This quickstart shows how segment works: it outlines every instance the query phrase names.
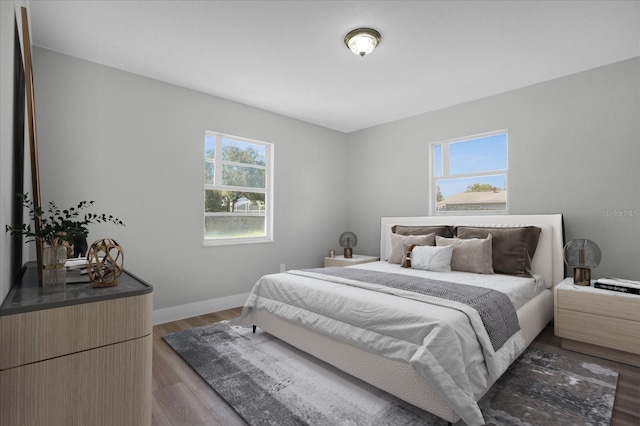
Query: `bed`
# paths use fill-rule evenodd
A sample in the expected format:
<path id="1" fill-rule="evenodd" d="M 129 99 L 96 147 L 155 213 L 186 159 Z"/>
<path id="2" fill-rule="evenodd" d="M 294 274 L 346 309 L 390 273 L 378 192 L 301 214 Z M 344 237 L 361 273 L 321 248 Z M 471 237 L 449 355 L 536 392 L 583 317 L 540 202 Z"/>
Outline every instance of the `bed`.
<path id="1" fill-rule="evenodd" d="M 347 277 L 327 277 L 322 270 L 292 271 L 262 277 L 254 287 L 243 312 L 255 326 L 304 351 L 405 401 L 451 422 L 463 419 L 468 425 L 485 423 L 476 402 L 486 393 L 495 381 L 553 318 L 553 286 L 564 279 L 562 215 L 537 215 L 386 217 L 381 218 L 380 261 L 351 267 L 335 274 L 351 274 Z M 411 236 L 416 228 L 446 225 L 452 233 L 469 231 L 492 234 L 495 255 L 502 253 L 494 244 L 524 227 L 540 229 L 534 256 L 528 260 L 529 277 L 496 273 L 492 275 L 467 272 L 435 272 L 404 268 L 387 260 L 398 251 L 393 246 L 399 238 L 395 231 Z M 492 348 L 484 331 L 478 331 L 476 318 L 452 302 L 433 302 L 432 297 L 367 282 L 355 282 L 350 275 L 373 274 L 378 272 L 424 279 L 497 289 L 511 300 L 520 330 L 502 340 L 500 346 Z M 445 247 L 448 243 L 437 236 Z M 327 268 L 328 272 L 343 268 Z M 502 232 L 501 240 L 494 239 Z"/>

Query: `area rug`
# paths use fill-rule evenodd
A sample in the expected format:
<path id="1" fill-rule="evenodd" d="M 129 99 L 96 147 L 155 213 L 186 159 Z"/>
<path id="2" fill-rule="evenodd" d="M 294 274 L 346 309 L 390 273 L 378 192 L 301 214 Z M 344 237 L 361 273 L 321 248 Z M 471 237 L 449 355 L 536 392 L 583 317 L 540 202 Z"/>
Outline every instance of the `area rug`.
<path id="1" fill-rule="evenodd" d="M 321 361 L 302 352 L 259 329 L 253 335 L 251 325 L 226 321 L 171 334 L 162 338 L 251 426 L 271 425 L 284 426 L 292 425 L 329 426 L 355 425 L 360 426 L 447 425 L 446 421 L 404 402 Z M 611 417 L 618 375 L 615 371 L 596 365 L 533 349 L 527 349 L 483 398 L 479 404 L 488 425 L 581 425 L 609 425 Z M 465 425 L 461 420 L 455 425 Z"/>

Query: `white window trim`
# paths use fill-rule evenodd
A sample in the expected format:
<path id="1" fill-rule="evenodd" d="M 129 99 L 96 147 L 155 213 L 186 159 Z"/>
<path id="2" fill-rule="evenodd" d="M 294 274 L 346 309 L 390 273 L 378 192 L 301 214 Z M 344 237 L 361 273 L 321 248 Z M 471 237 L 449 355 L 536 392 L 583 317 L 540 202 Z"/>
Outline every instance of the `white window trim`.
<path id="1" fill-rule="evenodd" d="M 429 145 L 429 154 L 430 158 L 429 165 L 429 215 L 434 216 L 450 216 L 454 215 L 458 216 L 473 215 L 495 215 L 508 214 L 510 198 L 507 191 L 507 194 L 505 210 L 461 211 L 440 211 L 436 210 L 437 187 L 436 182 L 439 179 L 445 179 L 486 176 L 505 175 L 505 186 L 508 192 L 509 170 L 508 154 L 509 150 L 508 140 L 509 138 L 508 129 L 503 129 L 495 131 L 442 141 L 432 142 Z M 449 168 L 449 150 L 444 148 L 444 146 L 453 143 L 493 136 L 501 134 L 505 134 L 507 138 L 507 169 L 492 170 L 485 172 L 452 175 L 448 174 Z M 442 145 L 443 176 L 435 177 L 436 168 L 435 161 L 435 145 Z"/>
<path id="2" fill-rule="evenodd" d="M 202 231 L 204 246 L 216 246 L 246 244 L 267 243 L 273 242 L 273 218 L 274 192 L 273 188 L 274 176 L 274 144 L 212 131 L 205 131 L 205 141 L 207 136 L 215 136 L 215 160 L 210 162 L 215 163 L 214 174 L 214 183 L 222 182 L 222 164 L 256 168 L 265 170 L 265 188 L 257 188 L 210 184 L 204 183 L 204 189 L 264 193 L 266 205 L 264 214 L 233 212 L 205 212 L 205 198 L 203 194 L 201 210 L 203 214 Z M 262 237 L 210 238 L 204 238 L 206 218 L 216 216 L 227 216 L 225 215 L 240 216 L 266 216 L 266 235 Z M 219 156 L 222 152 L 222 142 L 223 138 L 251 144 L 266 146 L 266 153 L 265 166 L 225 161 Z M 209 159 L 205 158 L 203 162 L 203 168 Z"/>

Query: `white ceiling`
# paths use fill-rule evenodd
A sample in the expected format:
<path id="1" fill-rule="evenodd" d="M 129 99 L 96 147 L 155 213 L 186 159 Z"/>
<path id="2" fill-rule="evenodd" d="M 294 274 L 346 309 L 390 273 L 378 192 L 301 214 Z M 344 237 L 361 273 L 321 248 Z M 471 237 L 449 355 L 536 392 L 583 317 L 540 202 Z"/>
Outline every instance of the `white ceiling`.
<path id="1" fill-rule="evenodd" d="M 349 132 L 519 88 L 640 55 L 640 1 L 229 1 L 29 1 L 33 43 L 46 48 L 344 132 Z M 364 59 L 352 54 L 342 42 L 346 32 L 362 26 L 376 28 L 382 35 L 381 45 Z"/>

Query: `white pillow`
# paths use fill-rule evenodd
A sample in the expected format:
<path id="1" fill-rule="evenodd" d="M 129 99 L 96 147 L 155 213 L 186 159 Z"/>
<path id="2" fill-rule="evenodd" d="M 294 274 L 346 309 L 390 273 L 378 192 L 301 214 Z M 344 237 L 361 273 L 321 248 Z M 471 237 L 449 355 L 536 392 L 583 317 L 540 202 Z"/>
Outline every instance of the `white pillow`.
<path id="1" fill-rule="evenodd" d="M 427 246 L 415 246 L 411 253 L 411 268 L 439 272 L 451 272 L 451 261 L 454 247 L 452 246 L 439 247 Z"/>
<path id="2" fill-rule="evenodd" d="M 391 252 L 388 259 L 388 263 L 401 264 L 402 260 L 405 255 L 403 247 L 404 243 L 409 245 L 413 244 L 421 246 L 427 245 L 431 246 L 435 246 L 435 234 L 422 235 L 418 236 L 404 236 L 391 233 Z"/>

